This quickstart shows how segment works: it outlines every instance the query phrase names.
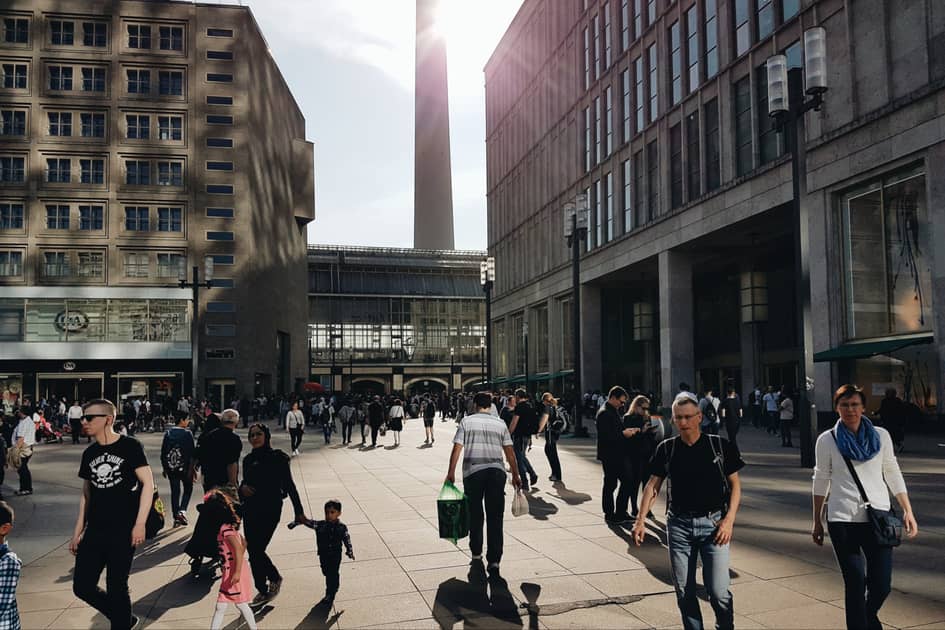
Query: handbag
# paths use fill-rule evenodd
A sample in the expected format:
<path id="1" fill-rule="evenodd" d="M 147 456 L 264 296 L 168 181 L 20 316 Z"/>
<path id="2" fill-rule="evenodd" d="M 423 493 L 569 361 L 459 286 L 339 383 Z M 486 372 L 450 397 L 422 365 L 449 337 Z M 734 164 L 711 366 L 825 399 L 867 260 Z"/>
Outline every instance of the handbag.
<path id="1" fill-rule="evenodd" d="M 513 498 L 511 510 L 514 517 L 517 517 L 525 515 L 529 513 L 529 506 L 524 492 L 519 488 L 515 493 Z"/>
<path id="2" fill-rule="evenodd" d="M 165 507 L 163 502 L 160 498 L 157 490 L 155 490 L 152 499 L 152 503 L 147 517 L 145 526 L 146 530 L 146 539 L 153 539 L 161 529 L 163 529 L 165 522 Z"/>
<path id="3" fill-rule="evenodd" d="M 891 505 L 889 510 L 884 510 L 873 508 L 866 494 L 863 486 L 849 458 L 842 456 L 865 504 L 868 518 L 876 544 L 883 547 L 895 547 L 901 545 L 903 522 Z M 830 431 L 835 442 L 837 442 L 835 431 Z"/>

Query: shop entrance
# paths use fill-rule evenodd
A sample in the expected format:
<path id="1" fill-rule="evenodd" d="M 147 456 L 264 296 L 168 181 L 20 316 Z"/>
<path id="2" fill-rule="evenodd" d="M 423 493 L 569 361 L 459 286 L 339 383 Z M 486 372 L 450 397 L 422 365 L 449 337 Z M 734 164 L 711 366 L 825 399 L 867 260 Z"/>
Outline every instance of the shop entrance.
<path id="1" fill-rule="evenodd" d="M 236 396 L 236 381 L 233 379 L 217 379 L 207 381 L 207 398 L 214 410 L 218 412 L 227 408 Z"/>
<path id="2" fill-rule="evenodd" d="M 77 400 L 81 402 L 104 397 L 104 373 L 74 373 L 72 374 L 37 374 L 37 397 L 49 400 L 57 400 L 63 396 L 70 402 Z"/>

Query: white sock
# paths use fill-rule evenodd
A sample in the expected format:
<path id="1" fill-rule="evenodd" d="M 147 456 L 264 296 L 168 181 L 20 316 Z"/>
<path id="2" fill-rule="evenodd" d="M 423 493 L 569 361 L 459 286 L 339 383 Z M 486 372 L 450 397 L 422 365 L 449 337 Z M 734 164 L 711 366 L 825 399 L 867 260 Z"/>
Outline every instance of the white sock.
<path id="1" fill-rule="evenodd" d="M 250 630 L 257 630 L 256 622 L 255 621 L 253 612 L 248 603 L 244 603 L 236 604 L 237 609 L 240 611 Z"/>
<path id="2" fill-rule="evenodd" d="M 228 602 L 218 602 L 211 622 L 211 630 L 219 630 L 223 625 L 223 621 L 225 613 L 228 607 Z"/>

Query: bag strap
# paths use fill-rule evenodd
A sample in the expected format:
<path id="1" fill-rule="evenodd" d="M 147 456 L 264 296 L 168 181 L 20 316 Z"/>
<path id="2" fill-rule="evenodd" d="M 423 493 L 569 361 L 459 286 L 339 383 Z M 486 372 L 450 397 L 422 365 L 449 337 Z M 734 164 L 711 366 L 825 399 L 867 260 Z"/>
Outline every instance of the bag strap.
<path id="1" fill-rule="evenodd" d="M 719 435 L 707 434 L 715 458 L 715 462 L 719 471 L 726 494 L 730 491 L 728 480 L 724 472 L 724 450 L 722 449 L 721 438 Z M 716 448 L 716 444 L 713 438 L 718 439 L 718 451 Z"/>
<path id="2" fill-rule="evenodd" d="M 850 473 L 853 478 L 863 500 L 866 506 L 870 506 L 871 504 L 869 499 L 850 459 L 841 452 L 840 453 L 845 462 Z M 831 434 L 839 451 L 839 444 L 836 435 L 835 430 L 831 430 Z"/>

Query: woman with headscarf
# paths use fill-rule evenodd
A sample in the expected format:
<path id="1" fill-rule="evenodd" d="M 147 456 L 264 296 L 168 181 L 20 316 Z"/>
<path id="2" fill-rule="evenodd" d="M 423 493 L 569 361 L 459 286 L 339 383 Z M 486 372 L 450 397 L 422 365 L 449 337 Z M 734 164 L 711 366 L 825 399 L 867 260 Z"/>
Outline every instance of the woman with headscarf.
<path id="1" fill-rule="evenodd" d="M 243 521 L 251 569 L 258 594 L 253 604 L 265 602 L 276 596 L 281 588 L 282 578 L 266 551 L 280 520 L 284 497 L 289 496 L 295 511 L 296 522 L 303 523 L 307 521 L 301 501 L 291 473 L 289 456 L 284 451 L 272 448 L 270 429 L 260 422 L 249 426 L 248 437 L 252 450 L 243 460 L 243 480 L 239 488 L 240 497 L 243 502 Z"/>

